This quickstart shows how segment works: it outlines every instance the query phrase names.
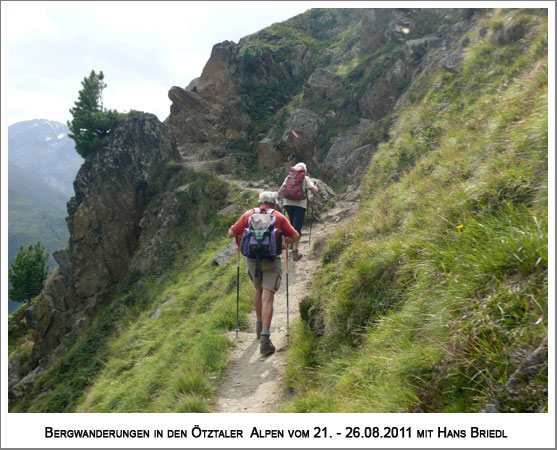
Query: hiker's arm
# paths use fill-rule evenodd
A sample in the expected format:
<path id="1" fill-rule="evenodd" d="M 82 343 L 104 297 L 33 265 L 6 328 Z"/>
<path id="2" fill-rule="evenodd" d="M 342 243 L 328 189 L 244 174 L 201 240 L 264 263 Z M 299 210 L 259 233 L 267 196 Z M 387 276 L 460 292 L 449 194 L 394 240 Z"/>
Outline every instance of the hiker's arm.
<path id="1" fill-rule="evenodd" d="M 296 243 L 300 240 L 300 236 L 298 232 L 293 227 L 286 217 L 280 213 L 277 220 L 278 227 L 281 231 L 283 235 L 286 242 L 288 243 L 292 242 Z"/>
<path id="2" fill-rule="evenodd" d="M 307 177 L 306 176 L 308 187 L 312 192 L 315 195 L 317 195 L 318 191 L 317 183 L 312 180 L 311 178 Z"/>
<path id="3" fill-rule="evenodd" d="M 248 211 L 241 216 L 236 223 L 229 228 L 228 232 L 228 236 L 231 238 L 241 236 L 243 233 L 244 229 L 247 225 L 247 223 Z"/>
<path id="4" fill-rule="evenodd" d="M 297 231 L 296 234 L 294 236 L 290 237 L 285 236 L 285 239 L 286 243 L 290 244 L 291 243 L 295 243 L 299 242 L 300 238 L 300 235 Z"/>

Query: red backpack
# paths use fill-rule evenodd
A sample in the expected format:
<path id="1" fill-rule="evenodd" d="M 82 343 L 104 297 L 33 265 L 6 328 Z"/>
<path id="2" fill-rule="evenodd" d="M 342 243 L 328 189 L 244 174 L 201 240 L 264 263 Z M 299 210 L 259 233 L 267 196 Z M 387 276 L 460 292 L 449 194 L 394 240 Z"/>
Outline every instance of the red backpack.
<path id="1" fill-rule="evenodd" d="M 292 167 L 289 172 L 286 181 L 285 189 L 283 195 L 285 198 L 293 200 L 301 200 L 306 198 L 306 196 L 303 187 L 303 182 L 305 177 L 306 171 L 302 168 L 298 168 Z"/>

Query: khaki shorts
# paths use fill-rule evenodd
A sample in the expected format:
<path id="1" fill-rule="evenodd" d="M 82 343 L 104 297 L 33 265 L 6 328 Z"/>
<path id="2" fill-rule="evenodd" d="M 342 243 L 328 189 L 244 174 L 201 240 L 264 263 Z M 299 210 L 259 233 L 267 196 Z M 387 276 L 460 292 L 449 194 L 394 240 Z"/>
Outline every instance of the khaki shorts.
<path id="1" fill-rule="evenodd" d="M 282 276 L 282 266 L 280 257 L 276 257 L 274 261 L 271 262 L 262 260 L 261 265 L 262 281 L 260 277 L 255 278 L 255 269 L 256 263 L 253 261 L 249 261 L 246 259 L 246 270 L 256 289 L 262 285 L 264 289 L 266 289 L 274 293 L 279 289 Z"/>

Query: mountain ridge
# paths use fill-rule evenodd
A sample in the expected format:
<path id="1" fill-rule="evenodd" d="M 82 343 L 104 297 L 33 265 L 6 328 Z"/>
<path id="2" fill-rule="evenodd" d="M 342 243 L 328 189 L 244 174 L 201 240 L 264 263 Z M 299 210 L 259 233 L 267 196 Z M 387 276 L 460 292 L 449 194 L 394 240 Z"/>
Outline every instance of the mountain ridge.
<path id="1" fill-rule="evenodd" d="M 73 142 L 68 136 L 69 130 L 65 124 L 47 119 L 35 119 L 14 123 L 8 127 L 8 161 L 40 179 L 62 193 L 69 199 L 73 194 L 73 181 L 79 167 L 83 160 L 75 151 Z"/>

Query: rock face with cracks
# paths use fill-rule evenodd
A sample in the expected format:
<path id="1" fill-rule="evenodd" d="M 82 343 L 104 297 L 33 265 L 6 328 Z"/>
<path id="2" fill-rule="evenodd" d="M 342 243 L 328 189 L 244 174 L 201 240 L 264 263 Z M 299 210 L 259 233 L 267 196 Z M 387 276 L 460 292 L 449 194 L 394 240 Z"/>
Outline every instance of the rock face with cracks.
<path id="1" fill-rule="evenodd" d="M 120 120 L 107 140 L 104 148 L 86 159 L 74 180 L 75 195 L 68 203 L 68 216 L 66 220 L 70 234 L 67 248 L 53 254 L 60 267 L 48 280 L 38 303 L 26 311 L 26 318 L 35 340 L 33 351 L 34 377 L 68 350 L 79 335 L 91 325 L 101 307 L 111 299 L 120 284 L 128 274 L 141 237 L 140 221 L 151 198 L 161 189 L 164 182 L 161 175 L 170 161 L 180 159 L 176 144 L 169 128 L 164 125 L 152 114 L 132 113 Z M 26 391 L 20 386 L 11 393 L 20 396 Z"/>

